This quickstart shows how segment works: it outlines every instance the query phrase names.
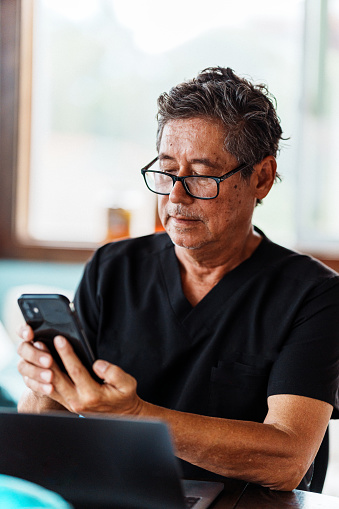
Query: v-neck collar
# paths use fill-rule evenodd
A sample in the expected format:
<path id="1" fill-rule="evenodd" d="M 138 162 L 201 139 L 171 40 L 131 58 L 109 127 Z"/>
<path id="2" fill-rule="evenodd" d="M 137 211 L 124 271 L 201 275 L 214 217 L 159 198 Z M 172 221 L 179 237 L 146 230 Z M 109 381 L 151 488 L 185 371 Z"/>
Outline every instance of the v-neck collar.
<path id="1" fill-rule="evenodd" d="M 271 258 L 269 246 L 273 245 L 259 229 L 255 229 L 263 236 L 262 240 L 251 256 L 227 273 L 222 278 L 194 308 L 189 302 L 185 296 L 182 287 L 179 262 L 175 253 L 174 246 L 171 242 L 166 245 L 166 249 L 162 250 L 160 254 L 160 262 L 170 304 L 179 321 L 185 326 L 189 326 L 190 330 L 193 328 L 197 330 L 202 327 L 207 328 L 211 327 L 214 322 L 215 315 L 220 312 L 220 306 L 225 305 L 228 299 L 244 284 L 268 263 Z"/>

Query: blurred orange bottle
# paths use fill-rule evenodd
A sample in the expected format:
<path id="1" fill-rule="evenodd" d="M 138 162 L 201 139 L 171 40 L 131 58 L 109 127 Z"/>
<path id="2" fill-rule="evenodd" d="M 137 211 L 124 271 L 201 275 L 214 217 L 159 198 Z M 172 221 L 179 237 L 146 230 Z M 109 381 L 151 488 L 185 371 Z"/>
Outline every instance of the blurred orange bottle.
<path id="1" fill-rule="evenodd" d="M 130 223 L 131 215 L 129 211 L 122 208 L 108 208 L 107 211 L 107 234 L 104 242 L 109 242 L 114 241 L 118 239 L 125 238 L 130 236 Z"/>

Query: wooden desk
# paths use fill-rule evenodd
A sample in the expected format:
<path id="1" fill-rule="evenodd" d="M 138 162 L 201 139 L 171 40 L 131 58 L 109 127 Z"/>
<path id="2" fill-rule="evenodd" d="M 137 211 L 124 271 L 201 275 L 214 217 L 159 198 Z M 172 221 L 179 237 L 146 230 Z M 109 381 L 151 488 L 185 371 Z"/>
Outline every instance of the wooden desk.
<path id="1" fill-rule="evenodd" d="M 339 498 L 296 490 L 292 492 L 282 492 L 274 491 L 251 484 L 247 484 L 241 481 L 229 480 L 225 485 L 224 491 L 213 506 L 213 509 L 339 509 Z"/>

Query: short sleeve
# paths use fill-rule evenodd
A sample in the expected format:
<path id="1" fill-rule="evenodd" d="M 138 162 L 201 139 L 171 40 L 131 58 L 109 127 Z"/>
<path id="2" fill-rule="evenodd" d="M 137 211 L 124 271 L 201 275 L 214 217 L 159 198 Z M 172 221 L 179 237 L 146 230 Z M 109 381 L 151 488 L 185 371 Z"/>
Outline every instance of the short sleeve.
<path id="1" fill-rule="evenodd" d="M 95 355 L 96 355 L 99 317 L 99 305 L 97 293 L 98 271 L 99 251 L 97 251 L 91 260 L 87 263 L 81 280 L 76 292 L 74 300 L 74 304 L 82 326 Z"/>
<path id="2" fill-rule="evenodd" d="M 302 306 L 281 352 L 272 368 L 268 386 L 268 396 L 276 394 L 294 394 L 321 400 L 330 403 L 334 408 L 332 418 L 339 418 L 339 285 L 338 278 L 334 277 L 312 290 Z"/>

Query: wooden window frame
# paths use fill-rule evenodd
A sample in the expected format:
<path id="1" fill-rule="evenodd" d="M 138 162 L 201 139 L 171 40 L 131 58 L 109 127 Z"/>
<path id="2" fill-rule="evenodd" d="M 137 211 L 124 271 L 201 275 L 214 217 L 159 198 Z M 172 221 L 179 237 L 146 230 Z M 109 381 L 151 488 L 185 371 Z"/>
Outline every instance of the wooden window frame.
<path id="1" fill-rule="evenodd" d="M 1 107 L 0 124 L 0 246 L 0 258 L 9 258 L 81 262 L 87 260 L 99 245 L 92 243 L 48 242 L 33 241 L 25 235 L 27 223 L 28 209 L 28 201 L 27 190 L 29 183 L 29 169 L 31 82 L 32 60 L 31 50 L 32 38 L 32 31 L 33 0 L 1 0 L 0 9 L 0 59 L 1 63 L 0 100 Z M 20 72 L 25 74 L 23 80 Z M 24 15 L 26 23 L 22 23 Z"/>

